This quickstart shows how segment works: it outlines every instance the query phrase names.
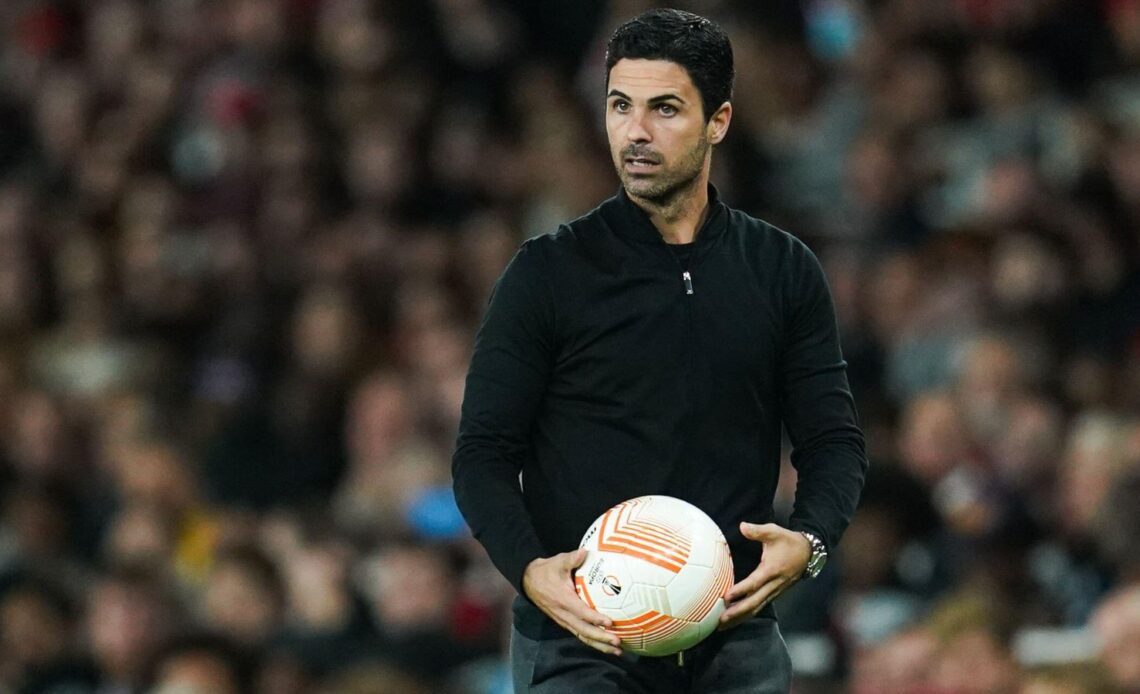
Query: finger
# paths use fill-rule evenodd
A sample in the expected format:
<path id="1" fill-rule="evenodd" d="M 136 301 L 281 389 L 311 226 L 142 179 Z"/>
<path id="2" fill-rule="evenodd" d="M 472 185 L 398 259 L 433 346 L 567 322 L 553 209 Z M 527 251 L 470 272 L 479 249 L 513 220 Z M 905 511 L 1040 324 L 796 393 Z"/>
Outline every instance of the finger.
<path id="1" fill-rule="evenodd" d="M 621 641 L 614 635 L 601 630 L 600 634 L 596 633 L 584 632 L 578 634 L 578 639 L 584 644 L 594 649 L 608 654 L 620 656 L 622 652 L 620 647 Z"/>
<path id="2" fill-rule="evenodd" d="M 613 620 L 606 615 L 590 607 L 575 594 L 570 595 L 568 600 L 562 601 L 558 606 L 561 613 L 559 617 L 566 623 L 567 628 L 576 633 L 583 633 L 592 637 L 612 640 L 615 646 L 618 642 L 617 637 L 606 631 L 613 626 Z"/>
<path id="3" fill-rule="evenodd" d="M 573 631 L 578 635 L 595 641 L 604 642 L 611 646 L 620 646 L 620 638 L 603 626 L 579 619 L 571 618 L 570 622 L 573 626 Z"/>
<path id="4" fill-rule="evenodd" d="M 749 619 L 753 616 L 751 612 L 737 612 L 731 613 L 727 612 L 722 614 L 717 629 L 719 631 L 730 629 Z"/>
<path id="5" fill-rule="evenodd" d="M 575 602 L 565 605 L 565 608 L 571 618 L 575 619 L 589 625 L 600 628 L 609 628 L 613 626 L 613 622 L 611 618 L 602 613 L 590 608 L 586 603 L 575 596 Z"/>
<path id="6" fill-rule="evenodd" d="M 758 568 L 738 583 L 734 585 L 726 592 L 725 597 L 726 602 L 733 603 L 755 592 L 768 582 L 774 578 L 762 563 Z"/>
<path id="7" fill-rule="evenodd" d="M 717 631 L 724 631 L 735 627 L 750 618 L 750 614 L 740 614 L 725 621 L 724 619 L 724 615 L 722 615 L 722 620 L 717 627 Z"/>
<path id="8" fill-rule="evenodd" d="M 620 651 L 621 640 L 617 635 L 608 631 L 602 627 L 579 619 L 572 615 L 565 617 L 564 627 L 583 643 L 597 649 L 606 652 Z"/>
<path id="9" fill-rule="evenodd" d="M 592 608 L 572 590 L 570 596 L 562 602 L 561 607 L 567 611 L 571 617 L 591 625 L 599 627 L 609 628 L 613 626 L 613 620 L 606 615 Z"/>
<path id="10" fill-rule="evenodd" d="M 567 621 L 575 626 L 575 631 L 599 640 L 605 640 L 617 646 L 621 639 L 609 631 L 612 626 L 612 620 L 603 614 L 587 609 L 585 615 L 575 610 L 568 616 Z"/>
<path id="11" fill-rule="evenodd" d="M 739 602 L 729 606 L 721 616 L 719 629 L 725 629 L 730 628 L 754 616 L 762 610 L 779 592 L 779 588 L 773 588 L 773 584 L 779 580 L 767 584 L 755 593 L 746 597 Z"/>
<path id="12" fill-rule="evenodd" d="M 620 648 L 607 642 L 594 640 L 584 636 L 579 636 L 578 639 L 585 645 L 593 649 L 610 655 L 619 656 L 623 653 Z"/>
<path id="13" fill-rule="evenodd" d="M 786 581 L 781 577 L 776 577 L 768 582 L 755 592 L 730 606 L 721 616 L 721 623 L 730 622 L 740 616 L 750 616 L 762 609 L 765 604 L 776 597 L 783 588 Z"/>
<path id="14" fill-rule="evenodd" d="M 759 609 L 766 601 L 771 599 L 781 588 L 785 580 L 783 577 L 776 576 L 762 585 L 755 591 L 750 594 L 744 596 L 734 603 L 731 603 L 726 611 L 731 616 L 741 612 L 746 612 L 753 609 Z"/>
<path id="15" fill-rule="evenodd" d="M 750 540 L 762 542 L 771 541 L 777 537 L 780 526 L 771 523 L 765 524 L 756 524 L 745 522 L 740 522 L 740 528 L 741 532 L 744 537 Z"/>

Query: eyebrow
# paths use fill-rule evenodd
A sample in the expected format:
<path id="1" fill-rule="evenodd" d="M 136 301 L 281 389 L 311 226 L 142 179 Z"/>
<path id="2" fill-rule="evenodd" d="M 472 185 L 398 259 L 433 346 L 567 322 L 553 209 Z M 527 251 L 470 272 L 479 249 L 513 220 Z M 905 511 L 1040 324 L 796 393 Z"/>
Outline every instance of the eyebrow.
<path id="1" fill-rule="evenodd" d="M 676 101 L 682 104 L 687 102 L 678 95 L 673 93 L 667 93 L 649 98 L 647 104 L 652 105 L 668 101 Z M 617 97 L 630 101 L 634 100 L 627 95 L 616 89 L 611 89 L 606 98 Z"/>

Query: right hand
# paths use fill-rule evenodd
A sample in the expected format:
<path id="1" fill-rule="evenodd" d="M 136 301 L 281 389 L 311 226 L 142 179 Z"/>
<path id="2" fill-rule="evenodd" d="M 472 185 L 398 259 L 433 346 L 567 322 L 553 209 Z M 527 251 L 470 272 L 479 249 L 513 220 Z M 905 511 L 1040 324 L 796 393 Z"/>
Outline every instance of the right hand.
<path id="1" fill-rule="evenodd" d="M 573 570 L 583 563 L 587 555 L 585 548 L 534 560 L 524 569 L 523 588 L 530 600 L 555 622 L 574 635 L 587 646 L 608 654 L 621 655 L 619 637 L 607 630 L 613 626 L 612 620 L 588 606 L 577 594 L 574 588 L 572 576 Z"/>

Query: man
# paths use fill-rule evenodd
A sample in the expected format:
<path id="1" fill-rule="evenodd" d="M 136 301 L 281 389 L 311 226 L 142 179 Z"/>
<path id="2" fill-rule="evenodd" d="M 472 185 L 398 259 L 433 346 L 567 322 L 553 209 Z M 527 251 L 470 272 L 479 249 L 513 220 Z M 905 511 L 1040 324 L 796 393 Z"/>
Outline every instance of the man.
<path id="1" fill-rule="evenodd" d="M 607 45 L 606 130 L 622 191 L 580 219 L 524 244 L 499 280 L 478 336 L 468 377 L 453 472 L 457 501 L 475 535 L 520 594 L 513 609 L 512 666 L 517 692 L 787 692 L 791 666 L 769 602 L 808 571 L 815 573 L 841 536 L 856 507 L 867 463 L 841 356 L 832 302 L 818 261 L 793 237 L 722 204 L 708 181 L 712 147 L 724 140 L 731 119 L 732 51 L 724 31 L 705 18 L 674 10 L 652 10 L 619 27 Z M 725 532 L 737 573 L 719 631 L 681 658 L 649 658 L 621 652 L 609 620 L 577 599 L 570 575 L 585 557 L 576 547 L 590 522 L 616 502 L 647 494 L 666 494 L 690 501 L 708 513 Z M 782 424 L 790 435 L 799 483 L 789 529 L 773 524 L 772 501 L 778 478 Z"/>

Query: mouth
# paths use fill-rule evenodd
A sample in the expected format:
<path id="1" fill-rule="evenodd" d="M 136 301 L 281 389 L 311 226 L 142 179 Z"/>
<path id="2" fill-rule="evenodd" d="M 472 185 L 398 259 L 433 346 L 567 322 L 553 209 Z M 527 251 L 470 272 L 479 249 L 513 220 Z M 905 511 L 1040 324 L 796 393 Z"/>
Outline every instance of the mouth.
<path id="1" fill-rule="evenodd" d="M 649 171 L 660 165 L 656 160 L 645 157 L 627 157 L 624 159 L 625 169 L 632 171 Z"/>

